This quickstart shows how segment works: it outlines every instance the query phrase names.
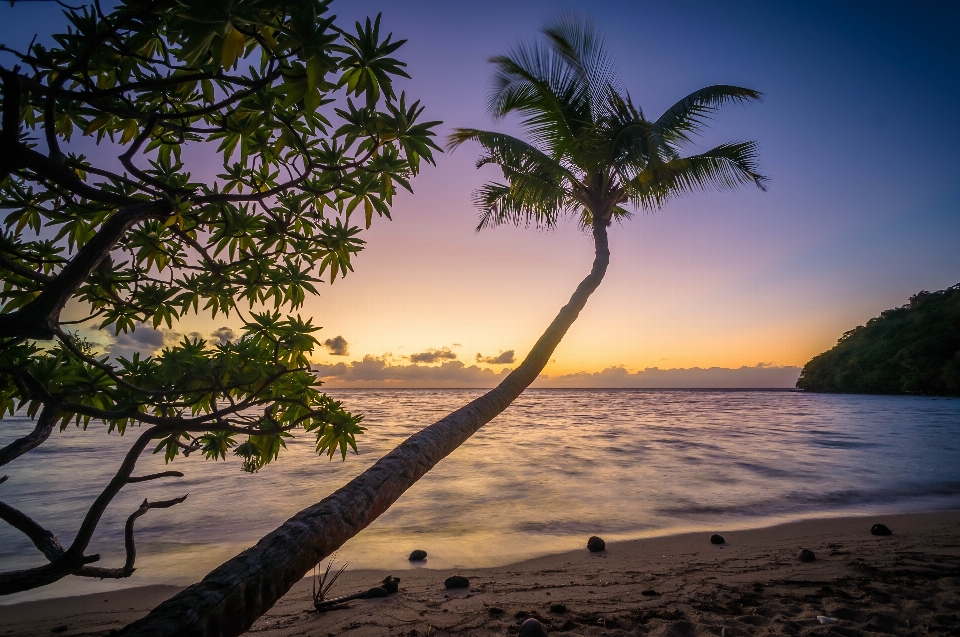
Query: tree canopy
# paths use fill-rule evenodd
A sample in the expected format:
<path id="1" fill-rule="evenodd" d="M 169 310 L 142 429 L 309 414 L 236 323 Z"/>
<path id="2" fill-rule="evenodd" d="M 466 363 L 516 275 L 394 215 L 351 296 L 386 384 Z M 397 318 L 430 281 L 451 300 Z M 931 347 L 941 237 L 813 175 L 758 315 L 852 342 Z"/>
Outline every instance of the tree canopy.
<path id="1" fill-rule="evenodd" d="M 845 333 L 833 348 L 811 359 L 803 368 L 796 387 L 809 391 L 838 393 L 960 395 L 960 283 L 949 288 L 932 293 L 923 291 L 911 297 L 908 303 L 900 307 L 884 311 L 877 317 Z"/>
<path id="2" fill-rule="evenodd" d="M 286 438 L 298 429 L 315 436 L 317 453 L 345 457 L 362 431 L 361 419 L 324 394 L 308 362 L 319 327 L 296 313 L 321 282 L 347 275 L 364 244 L 360 230 L 389 213 L 398 187 L 408 190 L 423 162 L 434 163 L 433 122 L 422 121 L 423 106 L 394 90 L 394 78 L 409 77 L 394 53 L 406 42 L 382 33 L 380 15 L 345 31 L 329 13 L 330 0 L 206 2 L 202 0 L 124 0 L 106 14 L 98 3 L 66 11 L 70 26 L 50 47 L 33 42 L 23 52 L 2 47 L 2 130 L 0 134 L 0 206 L 6 211 L 0 241 L 0 415 L 23 409 L 36 421 L 35 431 L 0 450 L 0 466 L 42 443 L 56 426 L 103 424 L 105 431 L 136 436 L 122 466 L 89 510 L 73 543 L 65 549 L 38 522 L 0 502 L 0 517 L 28 535 L 51 563 L 36 569 L 0 575 L 0 592 L 23 590 L 72 574 L 122 578 L 133 572 L 132 532 L 128 537 L 126 565 L 119 569 L 92 568 L 84 552 L 102 513 L 119 490 L 129 483 L 179 474 L 132 476 L 139 454 L 150 447 L 170 461 L 192 452 L 214 461 L 236 453 L 250 472 L 278 458 Z M 188 337 L 152 356 L 110 359 L 85 337 L 103 329 L 115 334 L 148 328 L 172 328 L 189 315 L 209 312 L 212 317 L 240 317 L 244 327 L 233 341 L 214 342 Z M 71 320 L 60 318 L 68 303 Z"/>

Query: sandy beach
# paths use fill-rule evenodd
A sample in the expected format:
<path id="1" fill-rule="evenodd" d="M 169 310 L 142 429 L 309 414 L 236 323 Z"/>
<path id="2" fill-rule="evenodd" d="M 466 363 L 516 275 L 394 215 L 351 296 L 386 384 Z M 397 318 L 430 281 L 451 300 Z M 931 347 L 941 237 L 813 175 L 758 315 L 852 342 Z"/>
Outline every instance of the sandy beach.
<path id="1" fill-rule="evenodd" d="M 872 517 L 806 520 L 762 529 L 723 532 L 725 545 L 712 545 L 704 532 L 607 544 L 605 552 L 571 551 L 492 569 L 433 570 L 427 567 L 392 574 L 401 577 L 400 592 L 387 598 L 354 601 L 337 610 L 319 614 L 312 609 L 310 580 L 305 579 L 253 626 L 252 633 L 273 637 L 301 635 L 515 635 L 525 617 L 537 617 L 551 634 L 590 635 L 644 634 L 678 636 L 725 635 L 820 635 L 925 634 L 960 635 L 960 511 Z M 0 635 L 105 635 L 146 613 L 148 609 L 177 590 L 173 587 L 144 587 L 109 593 L 0 606 Z M 375 586 L 388 572 L 353 571 L 343 574 L 330 595 L 345 595 Z M 455 574 L 469 578 L 468 589 L 445 590 L 444 579 Z M 894 534 L 880 538 L 869 533 L 871 524 L 885 523 Z M 800 549 L 813 550 L 817 560 L 805 563 L 797 560 Z M 835 624 L 821 625 L 818 615 L 837 619 Z"/>

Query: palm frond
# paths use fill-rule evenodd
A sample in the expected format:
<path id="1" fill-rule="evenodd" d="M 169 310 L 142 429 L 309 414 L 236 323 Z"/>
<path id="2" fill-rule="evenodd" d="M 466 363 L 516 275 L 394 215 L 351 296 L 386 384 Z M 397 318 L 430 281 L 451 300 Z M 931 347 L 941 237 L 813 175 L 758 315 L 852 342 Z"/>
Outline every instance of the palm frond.
<path id="1" fill-rule="evenodd" d="M 733 142 L 720 145 L 704 153 L 650 165 L 629 182 L 626 194 L 635 205 L 647 209 L 658 209 L 671 198 L 685 193 L 732 189 L 744 185 L 755 185 L 765 192 L 768 179 L 757 172 L 758 145 L 754 142 Z"/>
<path id="2" fill-rule="evenodd" d="M 571 203 L 565 192 L 560 189 L 550 189 L 549 184 L 533 179 L 517 179 L 509 184 L 493 182 L 484 185 L 474 193 L 474 202 L 480 211 L 480 219 L 476 231 L 503 225 L 532 226 L 538 229 L 550 229 L 555 227 L 560 218 L 569 211 Z"/>
<path id="3" fill-rule="evenodd" d="M 556 156 L 574 152 L 576 141 L 584 129 L 593 125 L 588 88 L 580 82 L 575 69 L 548 47 L 539 42 L 531 46 L 516 47 L 509 55 L 492 57 L 489 61 L 497 67 L 488 100 L 488 110 L 497 119 L 514 112 L 522 116 L 521 125 L 536 141 L 551 149 Z"/>
<path id="4" fill-rule="evenodd" d="M 533 168 L 542 174 L 550 174 L 558 184 L 564 179 L 574 182 L 576 177 L 562 162 L 548 155 L 532 144 L 506 134 L 475 129 L 456 129 L 448 138 L 448 150 L 452 151 L 467 141 L 477 141 L 488 154 L 478 160 L 477 167 L 492 163 L 497 165 Z"/>
<path id="5" fill-rule="evenodd" d="M 728 103 L 745 103 L 752 100 L 760 100 L 763 94 L 758 91 L 730 85 L 713 85 L 694 91 L 673 105 L 654 122 L 654 132 L 666 142 L 673 144 L 689 141 L 691 134 L 695 135 L 700 133 L 713 112 Z"/>
<path id="6" fill-rule="evenodd" d="M 554 51 L 575 71 L 583 88 L 589 96 L 591 110 L 595 122 L 602 115 L 608 96 L 621 91 L 615 72 L 615 66 L 605 47 L 603 37 L 592 23 L 571 14 L 562 15 L 543 30 Z"/>

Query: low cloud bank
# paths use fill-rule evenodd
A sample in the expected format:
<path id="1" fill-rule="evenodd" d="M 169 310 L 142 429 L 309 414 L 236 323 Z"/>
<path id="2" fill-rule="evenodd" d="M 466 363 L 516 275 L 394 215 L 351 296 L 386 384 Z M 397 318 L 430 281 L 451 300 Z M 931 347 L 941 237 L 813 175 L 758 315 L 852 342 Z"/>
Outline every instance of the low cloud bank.
<path id="1" fill-rule="evenodd" d="M 649 368 L 632 374 L 622 367 L 611 367 L 599 372 L 589 373 L 585 372 L 556 376 L 541 375 L 532 386 L 536 388 L 793 388 L 800 373 L 799 367 L 778 367 L 759 364 L 755 367 L 667 369 Z M 438 366 L 412 364 L 395 364 L 387 357 L 376 357 L 367 355 L 362 360 L 349 363 L 321 364 L 312 366 L 330 387 L 382 388 L 386 387 L 409 388 L 489 388 L 501 381 L 511 370 L 506 368 L 498 372 L 457 361 L 444 362 Z"/>
<path id="2" fill-rule="evenodd" d="M 550 388 L 645 388 L 656 389 L 681 388 L 794 388 L 802 369 L 792 366 L 778 367 L 762 364 L 751 367 L 729 368 L 717 367 L 668 369 L 648 368 L 632 374 L 622 367 L 611 367 L 599 372 L 589 373 L 585 372 L 551 377 L 542 375 L 534 382 L 533 387 Z"/>
<path id="3" fill-rule="evenodd" d="M 421 365 L 415 363 L 394 365 L 385 357 L 381 358 L 367 355 L 362 360 L 349 363 L 325 364 L 314 364 L 313 369 L 323 378 L 328 386 L 377 388 L 378 387 L 435 388 L 449 387 L 458 388 L 485 388 L 495 386 L 510 370 L 497 373 L 488 368 L 481 368 L 476 365 L 467 366 L 462 361 L 446 361 L 437 366 Z"/>

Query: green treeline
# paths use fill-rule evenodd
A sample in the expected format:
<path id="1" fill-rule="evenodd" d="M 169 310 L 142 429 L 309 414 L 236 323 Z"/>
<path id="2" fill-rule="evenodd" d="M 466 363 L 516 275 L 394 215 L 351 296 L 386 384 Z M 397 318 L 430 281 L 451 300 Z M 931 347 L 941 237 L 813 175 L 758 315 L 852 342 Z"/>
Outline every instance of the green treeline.
<path id="1" fill-rule="evenodd" d="M 947 289 L 931 293 L 924 291 L 914 295 L 906 305 L 882 312 L 880 316 L 844 334 L 832 349 L 815 357 L 804 366 L 796 387 L 809 391 L 841 393 L 960 395 L 960 283 Z"/>

